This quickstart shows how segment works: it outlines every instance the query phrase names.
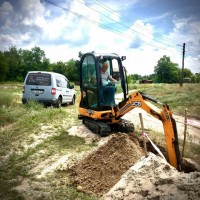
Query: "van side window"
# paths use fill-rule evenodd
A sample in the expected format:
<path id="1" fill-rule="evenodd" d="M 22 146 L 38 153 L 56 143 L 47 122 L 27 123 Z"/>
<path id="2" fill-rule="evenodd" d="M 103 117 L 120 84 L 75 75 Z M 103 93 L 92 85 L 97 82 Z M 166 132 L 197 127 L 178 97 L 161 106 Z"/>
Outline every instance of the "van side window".
<path id="1" fill-rule="evenodd" d="M 70 84 L 69 81 L 66 81 L 67 88 L 70 88 Z"/>
<path id="2" fill-rule="evenodd" d="M 66 88 L 66 82 L 64 78 L 62 77 L 60 77 L 61 82 L 61 86 L 62 88 Z"/>
<path id="3" fill-rule="evenodd" d="M 60 77 L 56 77 L 56 83 L 57 87 L 61 87 L 62 85 Z"/>

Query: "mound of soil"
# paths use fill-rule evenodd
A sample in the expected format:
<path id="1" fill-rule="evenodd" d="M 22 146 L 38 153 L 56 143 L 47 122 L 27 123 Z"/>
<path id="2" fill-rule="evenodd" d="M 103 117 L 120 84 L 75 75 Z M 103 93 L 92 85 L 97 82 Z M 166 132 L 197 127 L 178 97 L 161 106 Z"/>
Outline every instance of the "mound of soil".
<path id="1" fill-rule="evenodd" d="M 109 191 L 120 179 L 123 174 L 133 165 L 144 155 L 143 149 L 140 146 L 136 138 L 132 133 L 132 135 L 122 134 L 116 134 L 105 144 L 98 149 L 76 165 L 71 168 L 72 176 L 76 185 L 78 189 L 87 193 L 91 193 L 96 195 L 101 196 Z"/>
<path id="2" fill-rule="evenodd" d="M 151 199 L 158 200 L 160 199 L 165 200 L 172 200 L 176 199 L 181 200 L 195 200 L 200 199 L 200 190 L 199 192 L 200 184 L 200 172 L 196 172 L 186 173 L 178 172 L 175 168 L 170 165 L 162 158 L 152 153 L 149 153 L 148 157 L 140 160 L 125 173 L 117 184 L 105 195 L 103 197 L 104 200 L 128 200 L 132 199 L 143 200 L 147 200 Z"/>

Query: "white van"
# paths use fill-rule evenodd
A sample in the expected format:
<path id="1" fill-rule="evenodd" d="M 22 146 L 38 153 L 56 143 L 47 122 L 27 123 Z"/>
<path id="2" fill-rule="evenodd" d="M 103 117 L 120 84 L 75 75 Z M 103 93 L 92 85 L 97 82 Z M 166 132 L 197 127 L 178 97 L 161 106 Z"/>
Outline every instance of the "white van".
<path id="1" fill-rule="evenodd" d="M 68 103 L 73 104 L 75 103 L 76 95 L 74 88 L 74 85 L 70 85 L 70 84 L 67 78 L 61 74 L 53 72 L 39 71 L 29 71 L 25 79 L 23 89 L 22 102 L 23 104 L 31 100 L 37 101 L 46 105 L 53 105 L 57 107 L 61 107 L 62 104 L 64 104 Z"/>

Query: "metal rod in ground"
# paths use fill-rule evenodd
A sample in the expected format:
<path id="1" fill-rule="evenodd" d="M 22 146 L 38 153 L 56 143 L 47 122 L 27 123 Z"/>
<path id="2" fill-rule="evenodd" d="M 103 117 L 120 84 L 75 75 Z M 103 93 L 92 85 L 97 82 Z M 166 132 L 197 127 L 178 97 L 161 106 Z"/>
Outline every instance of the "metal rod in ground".
<path id="1" fill-rule="evenodd" d="M 140 120 L 141 124 L 142 132 L 143 143 L 145 152 L 145 157 L 147 157 L 147 150 L 146 143 L 146 139 L 144 131 L 144 126 L 143 122 L 142 113 L 139 113 Z"/>
<path id="2" fill-rule="evenodd" d="M 184 153 L 186 140 L 187 126 L 187 109 L 185 109 L 185 121 L 184 125 L 185 123 L 184 128 L 184 135 L 183 146 L 182 153 L 182 157 L 184 157 Z"/>

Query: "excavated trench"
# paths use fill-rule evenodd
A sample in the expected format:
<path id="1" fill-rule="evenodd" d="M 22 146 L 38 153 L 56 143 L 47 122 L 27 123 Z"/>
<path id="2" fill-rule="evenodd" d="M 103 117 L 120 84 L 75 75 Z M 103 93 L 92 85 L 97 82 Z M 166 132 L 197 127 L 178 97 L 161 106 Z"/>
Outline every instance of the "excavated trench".
<path id="1" fill-rule="evenodd" d="M 101 196 L 105 194 L 119 181 L 121 177 L 127 170 L 141 159 L 144 155 L 143 143 L 133 134 L 115 134 L 107 143 L 102 146 L 97 150 L 81 161 L 77 164 L 71 167 L 70 170 L 71 176 L 78 190 L 83 192 Z M 184 172 L 192 172 L 197 169 L 190 163 L 183 161 L 183 168 Z M 154 154 L 158 154 L 149 142 L 147 142 L 147 148 L 148 152 L 153 152 Z M 164 147 L 157 145 L 165 157 L 167 157 L 167 153 Z"/>
<path id="2" fill-rule="evenodd" d="M 193 163 L 192 163 L 186 159 L 184 158 L 182 158 L 181 168 L 181 172 L 187 173 L 194 172 L 198 170 L 196 165 Z M 147 151 L 150 152 L 155 153 L 153 154 L 158 155 L 158 153 L 155 149 L 148 140 L 146 143 Z M 169 161 L 168 159 L 168 155 L 165 147 L 162 146 L 158 144 L 155 145 L 160 149 L 160 150 L 166 159 L 168 161 Z M 143 143 L 143 141 L 141 140 L 139 140 L 140 147 L 143 148 L 144 148 Z"/>

